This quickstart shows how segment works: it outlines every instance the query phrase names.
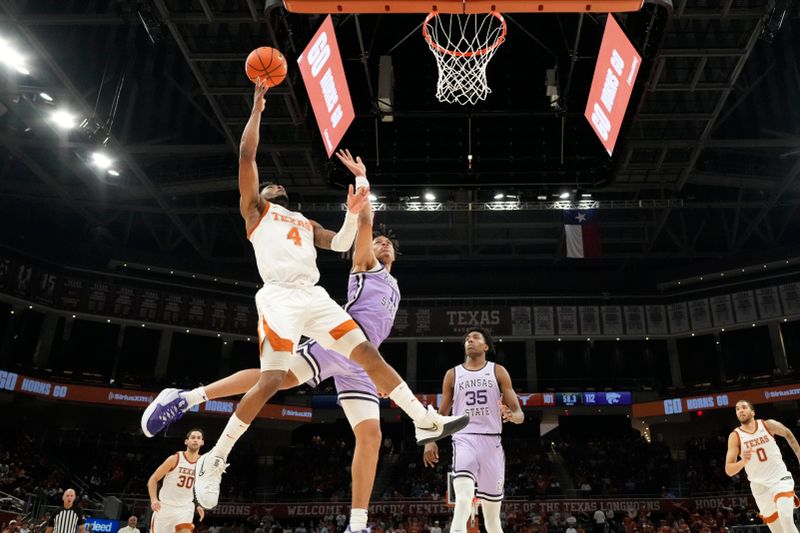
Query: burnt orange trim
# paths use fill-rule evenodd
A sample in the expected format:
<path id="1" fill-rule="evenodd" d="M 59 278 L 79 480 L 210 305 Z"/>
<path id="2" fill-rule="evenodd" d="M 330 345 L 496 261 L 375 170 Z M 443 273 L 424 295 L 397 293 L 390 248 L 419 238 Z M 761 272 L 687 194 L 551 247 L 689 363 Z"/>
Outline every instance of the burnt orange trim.
<path id="1" fill-rule="evenodd" d="M 750 432 L 747 431 L 740 426 L 738 429 L 744 433 L 747 434 L 751 435 L 755 434 L 758 430 L 758 420 L 756 420 L 755 423 L 755 427 L 754 431 Z"/>
<path id="2" fill-rule="evenodd" d="M 778 519 L 778 513 L 777 511 L 766 517 L 760 514 L 758 515 L 766 525 L 774 522 Z"/>
<path id="3" fill-rule="evenodd" d="M 351 331 L 358 329 L 358 325 L 356 324 L 354 320 L 350 319 L 332 329 L 329 333 L 334 340 L 338 340 Z"/>
<path id="4" fill-rule="evenodd" d="M 287 352 L 291 353 L 293 350 L 293 344 L 291 340 L 282 338 L 276 334 L 273 330 L 269 328 L 268 324 L 265 318 L 262 318 L 262 323 L 264 330 L 265 336 L 273 350 L 277 352 Z"/>
<path id="5" fill-rule="evenodd" d="M 169 472 L 172 472 L 178 466 L 179 462 L 179 453 L 181 452 L 176 452 L 175 454 L 176 460 L 175 465 L 171 468 L 170 468 Z"/>
<path id="6" fill-rule="evenodd" d="M 180 523 L 182 524 L 178 524 L 174 527 L 176 532 L 180 531 L 185 530 L 193 531 L 195 527 L 192 523 Z"/>
<path id="7" fill-rule="evenodd" d="M 762 420 L 764 419 L 760 420 L 765 430 L 767 431 L 770 436 L 774 437 L 774 434 L 770 430 L 767 425 L 766 420 Z"/>
<path id="8" fill-rule="evenodd" d="M 265 216 L 269 208 L 270 204 L 269 202 L 265 202 L 265 205 L 260 214 L 259 220 L 257 222 L 247 233 L 247 238 L 249 241 L 252 235 L 252 234 L 257 228 L 262 220 Z"/>
<path id="9" fill-rule="evenodd" d="M 199 458 L 199 457 L 193 461 L 190 460 L 187 456 L 185 451 L 183 452 L 182 453 L 184 458 L 187 462 L 191 464 L 195 464 Z"/>
<path id="10" fill-rule="evenodd" d="M 785 491 L 787 492 L 782 492 L 778 493 L 773 496 L 773 500 L 777 502 L 778 499 L 784 497 L 795 497 L 795 495 L 794 491 Z"/>

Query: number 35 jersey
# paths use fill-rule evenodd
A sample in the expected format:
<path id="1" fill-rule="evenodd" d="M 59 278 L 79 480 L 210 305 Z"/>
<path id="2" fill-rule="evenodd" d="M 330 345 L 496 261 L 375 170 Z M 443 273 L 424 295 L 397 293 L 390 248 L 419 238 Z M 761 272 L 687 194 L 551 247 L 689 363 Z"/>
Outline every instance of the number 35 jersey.
<path id="1" fill-rule="evenodd" d="M 455 377 L 453 396 L 453 415 L 460 416 L 465 414 L 469 416 L 469 423 L 461 433 L 472 434 L 492 434 L 499 435 L 502 431 L 502 423 L 499 405 L 501 394 L 495 371 L 495 363 L 489 362 L 480 370 L 470 370 L 461 365 L 454 367 Z"/>
<path id="2" fill-rule="evenodd" d="M 256 226 L 250 230 L 248 237 L 254 249 L 258 271 L 264 283 L 273 283 L 284 286 L 306 287 L 315 286 L 320 277 L 316 262 L 317 255 L 314 243 L 314 230 L 309 220 L 299 212 L 295 212 L 273 203 L 267 203 Z"/>
<path id="3" fill-rule="evenodd" d="M 159 499 L 162 503 L 174 506 L 179 506 L 186 505 L 193 506 L 194 497 L 193 492 L 193 487 L 195 479 L 195 462 L 187 460 L 185 452 L 177 452 L 178 460 L 176 466 L 165 475 L 162 486 L 159 493 Z"/>

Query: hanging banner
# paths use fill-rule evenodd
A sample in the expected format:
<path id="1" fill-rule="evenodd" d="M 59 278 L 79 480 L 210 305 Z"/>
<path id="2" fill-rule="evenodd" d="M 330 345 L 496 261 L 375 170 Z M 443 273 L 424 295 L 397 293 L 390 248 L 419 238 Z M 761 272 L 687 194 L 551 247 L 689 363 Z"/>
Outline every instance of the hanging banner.
<path id="1" fill-rule="evenodd" d="M 683 302 L 675 303 L 668 306 L 670 329 L 671 333 L 685 333 L 689 331 L 689 319 L 687 305 L 684 301 Z"/>
<path id="2" fill-rule="evenodd" d="M 511 320 L 512 324 L 511 333 L 515 336 L 529 336 L 532 334 L 531 321 L 531 308 L 527 306 L 515 306 L 511 308 Z"/>
<path id="3" fill-rule="evenodd" d="M 737 323 L 746 323 L 758 320 L 758 317 L 753 292 L 749 290 L 734 293 L 731 295 Z"/>
<path id="4" fill-rule="evenodd" d="M 790 315 L 800 314 L 800 282 L 794 282 L 781 285 L 779 287 L 780 294 L 785 314 Z"/>
<path id="5" fill-rule="evenodd" d="M 711 310 L 712 319 L 715 327 L 722 327 L 734 324 L 733 314 L 730 296 L 728 295 L 713 296 L 709 299 Z"/>
<path id="6" fill-rule="evenodd" d="M 552 306 L 534 306 L 534 327 L 535 335 L 540 336 L 550 336 L 555 335 L 554 318 L 554 310 Z"/>
<path id="7" fill-rule="evenodd" d="M 578 335 L 577 310 L 575 306 L 558 306 L 556 309 L 556 314 L 558 318 L 558 335 Z"/>
<path id="8" fill-rule="evenodd" d="M 647 321 L 647 327 L 648 333 L 655 335 L 662 335 L 668 333 L 667 328 L 665 308 L 663 305 L 648 305 L 645 309 Z"/>
<path id="9" fill-rule="evenodd" d="M 601 314 L 603 333 L 607 335 L 619 335 L 623 334 L 621 306 L 601 306 Z"/>
<path id="10" fill-rule="evenodd" d="M 601 332 L 599 317 L 599 312 L 597 306 L 580 306 L 579 310 L 581 334 L 586 335 L 599 335 Z"/>
<path id="11" fill-rule="evenodd" d="M 332 18 L 329 14 L 306 48 L 297 60 L 310 100 L 328 157 L 332 155 L 354 118 L 354 111 L 334 29 Z"/>
<path id="12" fill-rule="evenodd" d="M 712 327 L 709 305 L 707 298 L 693 300 L 688 302 L 689 314 L 692 329 L 697 330 L 701 330 L 708 329 Z"/>
<path id="13" fill-rule="evenodd" d="M 644 308 L 641 306 L 625 306 L 624 308 L 626 329 L 626 333 L 630 335 L 645 335 L 645 329 Z"/>
<path id="14" fill-rule="evenodd" d="M 776 287 L 764 287 L 755 290 L 756 299 L 759 313 L 761 319 L 777 318 L 783 316 L 778 291 Z"/>

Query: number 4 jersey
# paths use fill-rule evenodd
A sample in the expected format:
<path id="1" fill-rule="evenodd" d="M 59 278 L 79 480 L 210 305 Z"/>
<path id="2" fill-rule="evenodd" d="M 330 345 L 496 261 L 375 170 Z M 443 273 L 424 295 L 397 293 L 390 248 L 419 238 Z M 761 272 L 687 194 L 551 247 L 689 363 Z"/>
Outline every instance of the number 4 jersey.
<path id="1" fill-rule="evenodd" d="M 740 441 L 740 456 L 748 449 L 752 451 L 752 457 L 745 467 L 748 478 L 751 483 L 767 486 L 777 483 L 790 474 L 784 462 L 775 438 L 767 428 L 764 420 L 755 420 L 756 428 L 753 433 L 748 433 L 740 427 L 734 430 Z"/>
<path id="2" fill-rule="evenodd" d="M 470 417 L 468 425 L 461 433 L 466 434 L 488 434 L 499 435 L 502 431 L 502 422 L 498 403 L 502 397 L 495 371 L 495 363 L 487 362 L 485 366 L 478 370 L 470 370 L 465 368 L 463 364 L 455 367 L 455 378 L 453 396 L 453 415 L 459 416 L 465 414 Z"/>
<path id="3" fill-rule="evenodd" d="M 248 238 L 253 246 L 259 273 L 264 283 L 273 283 L 285 286 L 306 287 L 315 286 L 320 277 L 316 262 L 317 255 L 314 243 L 314 230 L 308 219 L 298 212 L 294 212 L 274 203 L 267 203 L 256 226 L 249 231 Z"/>
<path id="4" fill-rule="evenodd" d="M 166 504 L 172 506 L 182 506 L 189 505 L 193 507 L 194 496 L 193 495 L 193 487 L 195 479 L 195 463 L 188 460 L 185 452 L 176 452 L 178 459 L 177 465 L 170 471 L 164 477 L 162 486 L 159 493 L 159 499 L 162 504 Z"/>

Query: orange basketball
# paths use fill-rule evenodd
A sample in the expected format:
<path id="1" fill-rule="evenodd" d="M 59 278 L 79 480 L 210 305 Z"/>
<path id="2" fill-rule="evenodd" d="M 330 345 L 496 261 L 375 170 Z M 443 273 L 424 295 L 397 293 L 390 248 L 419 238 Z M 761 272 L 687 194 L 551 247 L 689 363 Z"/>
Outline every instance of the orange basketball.
<path id="1" fill-rule="evenodd" d="M 269 87 L 273 87 L 279 85 L 284 79 L 287 73 L 287 63 L 285 58 L 279 50 L 269 47 L 259 47 L 251 52 L 247 57 L 245 70 L 248 77 L 253 83 L 257 83 L 258 77 L 264 79 Z"/>

